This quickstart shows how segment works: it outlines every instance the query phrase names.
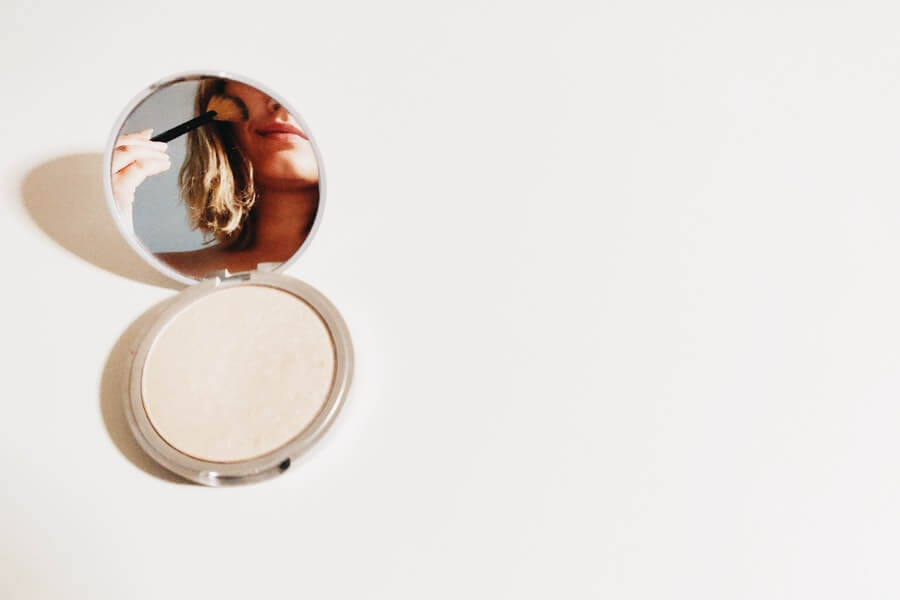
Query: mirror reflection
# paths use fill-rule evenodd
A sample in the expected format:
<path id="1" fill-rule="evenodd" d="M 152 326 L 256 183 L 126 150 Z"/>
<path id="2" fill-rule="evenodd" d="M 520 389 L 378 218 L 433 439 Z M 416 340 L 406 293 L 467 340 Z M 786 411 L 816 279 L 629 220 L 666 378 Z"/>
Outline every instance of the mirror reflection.
<path id="1" fill-rule="evenodd" d="M 254 270 L 262 263 L 282 263 L 296 253 L 311 231 L 319 206 L 319 171 L 313 147 L 297 119 L 275 98 L 252 86 L 232 79 L 206 78 L 176 82 L 154 91 L 129 115 L 116 139 L 110 171 L 113 195 L 123 223 L 152 254 L 181 273 L 195 278 L 226 269 L 232 273 Z"/>

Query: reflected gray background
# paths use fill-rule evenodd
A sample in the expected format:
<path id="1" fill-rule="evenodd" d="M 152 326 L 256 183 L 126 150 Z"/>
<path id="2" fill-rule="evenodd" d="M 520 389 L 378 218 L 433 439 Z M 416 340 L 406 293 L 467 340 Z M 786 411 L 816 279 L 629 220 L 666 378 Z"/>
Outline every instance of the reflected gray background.
<path id="1" fill-rule="evenodd" d="M 136 190 L 133 208 L 133 226 L 138 239 L 152 252 L 190 251 L 205 247 L 202 232 L 190 228 L 187 209 L 180 198 L 177 180 L 179 170 L 185 158 L 187 134 L 168 142 L 168 152 L 172 165 L 168 171 L 148 177 Z M 120 134 L 131 133 L 152 127 L 154 136 L 195 116 L 193 109 L 195 95 L 199 81 L 188 81 L 176 83 L 156 91 L 137 107 L 127 119 Z"/>

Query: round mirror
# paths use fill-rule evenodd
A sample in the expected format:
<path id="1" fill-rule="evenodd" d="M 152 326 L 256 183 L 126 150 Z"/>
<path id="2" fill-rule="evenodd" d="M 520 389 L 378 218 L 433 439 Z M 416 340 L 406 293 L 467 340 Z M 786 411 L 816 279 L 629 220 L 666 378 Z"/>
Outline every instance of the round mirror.
<path id="1" fill-rule="evenodd" d="M 322 205 L 320 160 L 307 126 L 285 100 L 249 79 L 225 73 L 195 73 L 178 75 L 148 87 L 133 100 L 117 122 L 107 148 L 105 185 L 108 201 L 122 231 L 133 247 L 159 270 L 176 279 L 188 282 L 224 272 L 231 274 L 256 270 L 278 270 L 298 255 L 312 237 Z"/>

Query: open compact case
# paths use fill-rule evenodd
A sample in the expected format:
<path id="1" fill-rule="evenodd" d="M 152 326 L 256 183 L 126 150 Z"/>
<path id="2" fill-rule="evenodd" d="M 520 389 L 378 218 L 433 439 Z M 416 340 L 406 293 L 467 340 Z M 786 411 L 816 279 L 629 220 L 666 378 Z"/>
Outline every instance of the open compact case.
<path id="1" fill-rule="evenodd" d="M 312 286 L 280 273 L 306 249 L 322 219 L 325 186 L 319 151 L 306 124 L 281 96 L 244 77 L 215 70 L 178 74 L 149 86 L 133 99 L 116 122 L 105 151 L 103 179 L 108 205 L 124 237 L 140 256 L 163 274 L 189 286 L 166 304 L 140 339 L 135 352 L 124 395 L 125 411 L 131 430 L 143 450 L 163 467 L 194 482 L 215 486 L 245 483 L 279 475 L 321 438 L 338 414 L 348 392 L 353 368 L 353 350 L 347 327 L 334 305 Z"/>

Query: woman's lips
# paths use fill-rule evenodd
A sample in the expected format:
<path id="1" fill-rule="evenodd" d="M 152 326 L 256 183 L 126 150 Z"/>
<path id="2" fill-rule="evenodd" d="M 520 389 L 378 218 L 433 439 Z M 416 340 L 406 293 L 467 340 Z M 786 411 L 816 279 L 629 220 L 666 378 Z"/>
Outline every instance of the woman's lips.
<path id="1" fill-rule="evenodd" d="M 257 133 L 265 138 L 290 140 L 293 136 L 298 136 L 308 141 L 308 137 L 298 128 L 287 123 L 271 123 L 257 129 Z"/>

